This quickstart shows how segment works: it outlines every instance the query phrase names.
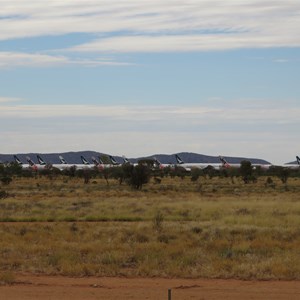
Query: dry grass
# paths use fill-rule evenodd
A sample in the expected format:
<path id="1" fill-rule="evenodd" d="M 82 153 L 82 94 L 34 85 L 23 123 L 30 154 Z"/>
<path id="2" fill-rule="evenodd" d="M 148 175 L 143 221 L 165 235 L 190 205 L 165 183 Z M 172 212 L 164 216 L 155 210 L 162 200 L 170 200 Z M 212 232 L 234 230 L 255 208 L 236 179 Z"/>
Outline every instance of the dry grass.
<path id="1" fill-rule="evenodd" d="M 111 182 L 108 187 L 104 180 L 98 179 L 95 184 L 85 185 L 81 181 L 74 179 L 67 182 L 62 178 L 51 181 L 43 178 L 15 180 L 6 190 L 11 196 L 0 201 L 0 219 L 5 222 L 0 223 L 0 270 L 8 272 L 14 271 L 81 276 L 89 275 L 162 276 L 223 278 L 264 279 L 300 279 L 300 195 L 300 179 L 291 179 L 287 188 L 274 179 L 276 187 L 265 187 L 265 178 L 261 178 L 256 184 L 244 185 L 238 180 L 233 184 L 229 178 L 202 179 L 199 183 L 192 183 L 188 180 L 164 178 L 161 185 L 149 184 L 141 191 L 134 191 L 127 187 Z"/>

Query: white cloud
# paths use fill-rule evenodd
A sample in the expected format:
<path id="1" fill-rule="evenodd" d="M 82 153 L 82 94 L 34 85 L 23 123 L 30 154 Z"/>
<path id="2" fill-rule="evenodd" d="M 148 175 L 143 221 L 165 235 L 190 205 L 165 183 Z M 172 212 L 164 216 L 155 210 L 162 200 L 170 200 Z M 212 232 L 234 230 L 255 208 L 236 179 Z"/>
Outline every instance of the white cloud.
<path id="1" fill-rule="evenodd" d="M 37 54 L 18 53 L 16 52 L 0 52 L 0 68 L 6 68 L 14 66 L 40 66 L 55 65 L 59 65 L 67 62 L 67 59 L 65 57 L 59 56 L 56 57 L 47 55 Z"/>
<path id="2" fill-rule="evenodd" d="M 23 101 L 23 99 L 14 97 L 0 97 L 0 105 L 4 103 L 9 103 Z"/>
<path id="3" fill-rule="evenodd" d="M 129 63 L 106 60 L 76 59 L 71 59 L 65 56 L 58 56 L 42 54 L 36 53 L 32 54 L 17 52 L 0 52 L 0 68 L 27 67 L 45 67 L 50 66 L 73 65 L 80 65 L 92 67 L 97 66 L 124 66 L 129 65 Z"/>
<path id="4" fill-rule="evenodd" d="M 278 40 L 278 38 L 272 35 L 266 36 L 255 33 L 231 34 L 216 34 L 194 35 L 178 35 L 142 36 L 126 36 L 109 38 L 105 38 L 71 48 L 70 51 L 93 52 L 176 52 L 203 51 L 215 50 L 213 51 L 222 50 L 238 49 L 247 48 L 288 47 L 295 47 L 300 46 L 300 39 L 297 39 L 293 36 L 286 36 Z"/>
<path id="5" fill-rule="evenodd" d="M 144 121 L 172 120 L 178 122 L 182 119 L 185 120 L 193 120 L 199 124 L 209 121 L 225 120 L 243 122 L 251 121 L 255 122 L 259 121 L 262 122 L 299 123 L 300 108 L 295 105 L 289 106 L 275 105 L 270 108 L 270 102 L 267 101 L 265 107 L 262 102 L 259 107 L 254 103 L 243 108 L 243 103 L 236 102 L 236 107 L 230 106 L 218 105 L 218 107 L 206 106 L 137 106 L 128 106 L 117 105 L 113 106 L 89 105 L 8 105 L 1 107 L 0 118 L 7 117 L 16 117 L 33 119 L 36 118 L 80 117 L 84 118 L 93 117 L 102 117 L 107 119 L 129 121 L 135 122 Z"/>
<path id="6" fill-rule="evenodd" d="M 51 35 L 61 35 L 69 33 L 113 33 L 118 37 L 100 39 L 77 48 L 77 50 L 96 51 L 163 51 L 195 51 L 211 49 L 231 49 L 249 47 L 295 47 L 300 45 L 298 30 L 300 26 L 300 3 L 294 0 L 280 1 L 263 0 L 259 1 L 231 0 L 222 1 L 218 0 L 187 0 L 183 1 L 175 0 L 145 0 L 141 1 L 129 0 L 124 1 L 110 0 L 82 0 L 45 2 L 34 0 L 16 0 L 6 1 L 2 0 L 0 15 L 0 40 Z M 122 33 L 126 32 L 124 38 Z"/>
<path id="7" fill-rule="evenodd" d="M 178 52 L 222 50 L 250 48 L 287 47 L 300 47 L 300 41 L 298 30 L 300 26 L 300 3 L 291 0 L 283 1 L 276 1 L 264 0 L 260 1 L 230 0 L 223 1 L 217 0 L 162 0 L 143 1 L 128 0 L 124 1 L 110 0 L 91 0 L 51 1 L 46 4 L 42 1 L 34 0 L 1 0 L 0 21 L 0 41 L 22 38 L 53 36 L 75 33 L 83 33 L 92 34 L 90 42 L 79 43 L 75 46 L 62 49 L 47 51 L 47 45 L 42 53 L 35 52 L 25 53 L 21 51 L 11 52 L 0 52 L 0 68 L 29 67 L 42 67 L 67 65 L 96 66 L 127 66 L 131 63 L 91 58 L 89 52 L 100 53 L 154 52 Z M 71 57 L 70 52 L 76 53 L 80 52 L 83 57 L 76 59 Z"/>
<path id="8" fill-rule="evenodd" d="M 276 59 L 275 58 L 274 62 L 279 63 L 286 63 L 290 61 L 291 60 L 280 58 Z"/>

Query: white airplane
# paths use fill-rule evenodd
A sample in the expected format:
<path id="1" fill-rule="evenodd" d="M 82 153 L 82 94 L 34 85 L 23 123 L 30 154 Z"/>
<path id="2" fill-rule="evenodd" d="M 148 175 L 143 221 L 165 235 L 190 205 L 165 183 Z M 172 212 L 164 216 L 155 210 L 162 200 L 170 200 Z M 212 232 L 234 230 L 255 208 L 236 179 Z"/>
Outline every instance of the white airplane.
<path id="1" fill-rule="evenodd" d="M 104 164 L 104 163 L 100 157 L 101 156 L 97 157 L 100 159 L 98 161 L 93 155 L 92 159 L 92 163 L 93 162 L 95 167 L 100 170 L 105 170 L 103 169 L 108 168 L 111 166 L 108 164 Z"/>
<path id="2" fill-rule="evenodd" d="M 178 165 L 185 168 L 186 170 L 190 170 L 194 168 L 204 169 L 208 167 L 209 166 L 213 167 L 215 169 L 219 169 L 223 166 L 221 164 L 217 163 L 186 163 L 180 158 L 178 154 L 175 154 L 176 162 L 177 160 L 177 165 Z"/>
<path id="3" fill-rule="evenodd" d="M 62 171 L 62 170 L 69 169 L 72 165 L 67 164 L 67 163 L 63 157 L 61 156 L 59 156 L 59 158 L 61 162 L 60 164 L 54 164 L 46 163 L 40 155 L 37 155 L 37 159 L 39 163 L 39 169 L 46 168 L 50 168 L 48 169 L 54 168 L 58 169 Z"/>
<path id="4" fill-rule="evenodd" d="M 68 163 L 67 162 L 62 155 L 59 155 L 59 159 L 61 164 L 67 165 Z"/>
<path id="5" fill-rule="evenodd" d="M 47 165 L 45 161 L 42 159 L 40 155 L 37 155 L 37 159 L 40 166 L 46 166 Z"/>
<path id="6" fill-rule="evenodd" d="M 110 155 L 108 156 L 111 162 L 112 166 L 120 166 L 121 164 L 117 162 L 115 158 L 112 156 Z"/>
<path id="7" fill-rule="evenodd" d="M 14 157 L 14 161 L 24 169 L 30 168 L 31 167 L 29 163 L 28 164 L 24 164 L 16 155 L 12 156 Z"/>
<path id="8" fill-rule="evenodd" d="M 39 169 L 38 165 L 33 162 L 29 156 L 26 156 L 26 159 L 28 163 L 30 168 L 35 171 L 37 171 Z"/>
<path id="9" fill-rule="evenodd" d="M 80 156 L 82 163 L 83 164 L 75 164 L 76 168 L 81 169 L 89 169 L 94 168 L 94 164 L 92 164 L 82 155 Z"/>
<path id="10" fill-rule="evenodd" d="M 70 169 L 68 168 L 75 167 L 77 170 L 77 168 L 76 164 L 69 164 L 62 155 L 59 155 L 60 164 L 53 164 L 52 166 L 58 169 L 63 170 Z"/>
<path id="11" fill-rule="evenodd" d="M 296 163 L 290 164 L 286 164 L 280 166 L 291 169 L 299 169 L 300 167 L 300 157 L 298 156 L 296 156 L 296 162 L 298 163 L 294 164 Z"/>
<path id="12" fill-rule="evenodd" d="M 80 164 L 68 164 L 64 158 L 60 155 L 59 158 L 61 162 L 62 163 L 58 165 L 54 165 L 55 167 L 60 168 L 62 168 L 61 167 L 65 169 L 65 168 L 76 167 L 76 169 L 91 169 L 95 167 L 96 165 L 93 159 L 94 157 L 92 159 L 94 164 L 92 164 L 82 155 L 80 156 L 82 163 Z"/>
<path id="13" fill-rule="evenodd" d="M 116 161 L 115 158 L 109 155 L 109 161 L 110 159 L 111 163 L 104 163 L 100 156 L 98 156 L 98 161 L 93 155 L 92 160 L 93 162 L 95 167 L 96 167 L 100 170 L 101 170 L 113 167 L 120 166 L 122 165 Z"/>
<path id="14" fill-rule="evenodd" d="M 92 168 L 94 166 L 88 162 L 83 156 L 81 156 L 82 164 L 68 164 L 66 160 L 60 155 L 59 156 L 60 162 L 62 163 L 58 164 L 48 164 L 44 161 L 40 155 L 37 155 L 38 163 L 39 161 L 38 169 L 47 168 L 45 167 L 52 168 L 56 168 L 62 171 L 68 169 L 72 167 L 76 167 L 76 169 Z"/>
<path id="15" fill-rule="evenodd" d="M 139 164 L 137 163 L 132 163 L 128 158 L 123 155 L 122 157 L 123 159 L 123 164 L 127 164 L 134 165 L 135 166 Z"/>
<path id="16" fill-rule="evenodd" d="M 174 167 L 174 165 L 172 164 L 166 164 L 162 163 L 155 157 L 153 158 L 154 162 L 154 165 L 156 168 L 163 169 L 167 167 L 175 168 Z"/>
<path id="17" fill-rule="evenodd" d="M 108 167 L 118 167 L 122 166 L 122 164 L 116 161 L 116 160 L 113 156 L 109 155 L 108 154 L 109 161 L 110 159 L 111 164 L 108 164 Z M 128 159 L 124 156 L 123 157 L 124 163 L 130 163 Z M 100 156 L 99 159 L 100 160 L 101 160 Z"/>
<path id="18" fill-rule="evenodd" d="M 177 167 L 175 166 L 179 166 L 183 168 L 187 171 L 191 171 L 191 169 L 183 165 L 167 163 L 161 163 L 155 156 L 153 159 L 154 163 L 154 167 L 157 169 L 171 168 L 173 170 Z"/>
<path id="19" fill-rule="evenodd" d="M 128 160 L 130 159 L 127 159 L 123 154 L 122 159 L 123 157 L 123 163 L 126 164 L 133 164 Z"/>
<path id="20" fill-rule="evenodd" d="M 222 164 L 223 169 L 224 168 L 240 168 L 241 164 L 239 163 L 228 163 L 224 157 L 220 156 L 219 157 L 220 160 Z M 251 163 L 251 165 L 253 168 L 260 167 L 263 169 L 268 169 L 273 165 L 271 164 L 265 164 L 255 163 Z"/>
<path id="21" fill-rule="evenodd" d="M 39 165 L 35 164 L 32 159 L 28 156 L 27 155 L 26 159 L 28 163 L 29 164 L 25 164 L 16 156 L 18 155 L 15 155 L 13 156 L 15 161 L 18 165 L 23 166 L 21 167 L 25 169 L 27 168 L 31 168 L 35 170 L 42 169 L 46 164 L 40 156 L 38 154 L 37 156 L 39 163 Z"/>
<path id="22" fill-rule="evenodd" d="M 260 167 L 263 169 L 268 169 L 271 167 L 280 167 L 292 169 L 296 169 L 300 168 L 300 159 L 297 155 L 296 158 L 297 163 L 291 164 L 276 165 L 270 164 L 265 164 L 253 163 L 251 164 L 254 168 L 259 167 Z M 225 168 L 238 168 L 241 166 L 240 163 L 228 163 L 225 159 L 225 158 L 221 156 L 219 157 L 222 163 L 222 166 Z"/>

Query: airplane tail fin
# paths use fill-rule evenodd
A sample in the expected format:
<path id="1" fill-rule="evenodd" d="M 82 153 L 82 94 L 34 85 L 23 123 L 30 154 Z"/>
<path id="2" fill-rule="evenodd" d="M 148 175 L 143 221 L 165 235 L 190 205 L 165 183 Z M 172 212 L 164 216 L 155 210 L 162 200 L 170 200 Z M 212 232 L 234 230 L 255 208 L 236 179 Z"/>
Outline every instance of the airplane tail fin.
<path id="1" fill-rule="evenodd" d="M 14 159 L 15 161 L 18 165 L 22 165 L 23 164 L 19 158 L 15 155 L 14 154 Z"/>
<path id="2" fill-rule="evenodd" d="M 62 157 L 64 156 L 59 155 L 59 157 L 61 164 L 67 164 L 67 161 Z"/>
<path id="3" fill-rule="evenodd" d="M 162 169 L 163 167 L 162 163 L 155 157 L 153 159 L 155 164 L 158 168 Z"/>
<path id="4" fill-rule="evenodd" d="M 130 161 L 123 155 L 122 157 L 124 161 L 125 164 L 130 164 Z"/>
<path id="5" fill-rule="evenodd" d="M 175 154 L 175 159 L 176 157 L 177 164 L 184 164 L 184 161 L 178 156 L 180 155 Z"/>
<path id="6" fill-rule="evenodd" d="M 296 156 L 297 162 L 300 167 L 300 157 L 298 156 Z"/>
<path id="7" fill-rule="evenodd" d="M 226 161 L 224 157 L 220 156 L 219 157 L 219 158 L 221 162 L 223 167 L 227 168 L 230 167 L 230 164 Z"/>
<path id="8" fill-rule="evenodd" d="M 109 158 L 113 165 L 118 165 L 118 163 L 113 156 L 109 155 Z"/>
<path id="9" fill-rule="evenodd" d="M 37 171 L 38 169 L 37 165 L 35 164 L 29 156 L 27 156 L 26 159 L 28 162 L 28 163 L 32 170 Z"/>
<path id="10" fill-rule="evenodd" d="M 93 155 L 92 157 L 92 161 L 96 167 L 97 165 L 98 167 L 99 163 L 95 157 Z"/>
<path id="11" fill-rule="evenodd" d="M 46 165 L 46 162 L 42 159 L 40 155 L 37 155 L 37 158 L 40 165 Z"/>
<path id="12" fill-rule="evenodd" d="M 90 164 L 84 156 L 81 156 L 82 163 L 85 165 L 89 165 Z"/>
<path id="13" fill-rule="evenodd" d="M 98 156 L 98 160 L 101 165 L 104 165 L 104 163 L 100 156 Z"/>
<path id="14" fill-rule="evenodd" d="M 26 159 L 30 166 L 35 166 L 35 164 L 29 156 L 27 156 Z"/>

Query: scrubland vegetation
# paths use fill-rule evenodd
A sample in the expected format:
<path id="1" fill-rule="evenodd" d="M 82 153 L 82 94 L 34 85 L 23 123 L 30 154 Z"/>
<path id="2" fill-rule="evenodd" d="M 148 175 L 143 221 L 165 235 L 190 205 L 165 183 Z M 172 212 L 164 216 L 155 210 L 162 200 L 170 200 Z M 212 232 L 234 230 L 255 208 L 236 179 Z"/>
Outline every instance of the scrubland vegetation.
<path id="1" fill-rule="evenodd" d="M 4 183 L 0 189 L 0 270 L 6 274 L 20 271 L 25 272 L 79 276 L 95 275 L 100 276 L 143 276 L 263 279 L 300 279 L 300 178 L 294 176 L 284 182 L 280 177 L 260 175 L 246 183 L 242 176 L 211 176 L 203 174 L 198 178 L 191 180 L 192 175 L 159 177 L 161 181 L 152 179 L 139 190 L 110 177 L 109 182 L 102 176 L 92 176 L 87 184 L 81 177 L 72 177 L 59 174 L 49 179 L 48 175 L 28 177 L 14 176 L 9 184 Z M 12 275 L 2 275 L 0 281 L 10 281 Z"/>

